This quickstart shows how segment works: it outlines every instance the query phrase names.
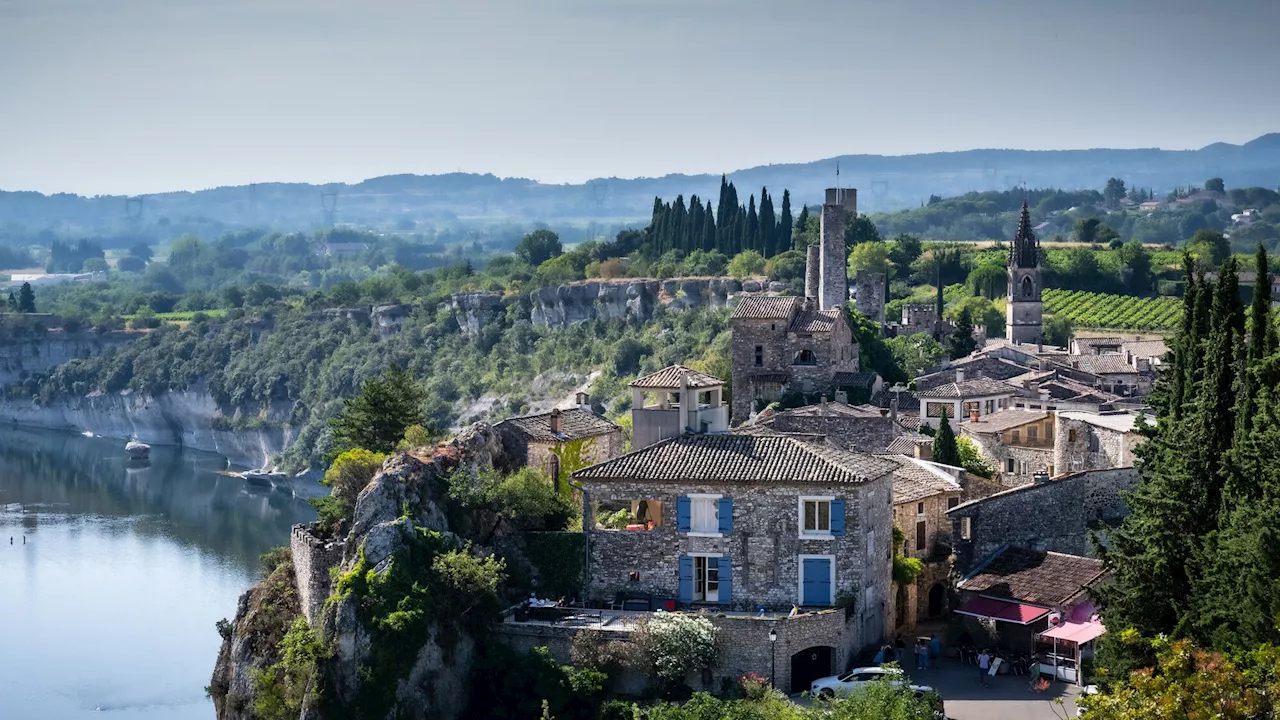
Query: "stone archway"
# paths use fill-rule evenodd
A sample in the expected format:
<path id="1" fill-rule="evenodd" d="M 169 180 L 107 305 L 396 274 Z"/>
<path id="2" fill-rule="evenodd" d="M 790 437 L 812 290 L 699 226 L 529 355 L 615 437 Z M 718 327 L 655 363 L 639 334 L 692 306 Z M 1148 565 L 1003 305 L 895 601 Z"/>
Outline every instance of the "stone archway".
<path id="1" fill-rule="evenodd" d="M 833 674 L 833 648 L 829 646 L 814 646 L 793 654 L 790 660 L 790 693 L 797 693 L 807 691 L 814 680 Z"/>
<path id="2" fill-rule="evenodd" d="M 942 583 L 936 583 L 929 589 L 928 602 L 928 617 L 933 618 L 939 617 L 944 613 L 946 604 L 946 590 Z"/>

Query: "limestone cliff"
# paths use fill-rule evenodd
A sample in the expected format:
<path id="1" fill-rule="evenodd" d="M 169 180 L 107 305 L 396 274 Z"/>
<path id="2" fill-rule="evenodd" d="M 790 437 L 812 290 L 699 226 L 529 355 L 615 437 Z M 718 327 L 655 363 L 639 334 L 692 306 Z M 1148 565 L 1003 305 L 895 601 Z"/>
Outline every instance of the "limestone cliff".
<path id="1" fill-rule="evenodd" d="M 450 518 L 459 516 L 447 493 L 444 477 L 459 466 L 506 468 L 509 463 L 500 438 L 492 428 L 482 424 L 470 428 L 446 446 L 425 454 L 400 453 L 390 458 L 358 498 L 349 531 L 340 539 L 325 541 L 311 527 L 295 526 L 289 565 L 289 612 L 273 616 L 271 630 L 264 629 L 263 598 L 282 582 L 276 573 L 242 596 L 234 619 L 224 636 L 210 688 L 220 720 L 249 720 L 246 712 L 259 698 L 254 672 L 279 660 L 278 641 L 299 615 L 306 617 L 331 653 L 318 665 L 298 717 L 312 719 L 367 716 L 372 707 L 378 716 L 451 720 L 460 716 L 468 701 L 468 680 L 478 643 L 465 624 L 450 623 L 441 615 L 429 617 L 417 632 L 399 635 L 412 642 L 386 643 L 384 623 L 371 624 L 369 595 L 333 584 L 332 578 L 351 578 L 351 583 L 365 587 L 394 586 L 400 579 L 391 577 L 395 563 L 407 563 L 420 546 L 423 529 L 436 541 L 456 549 L 480 538 L 471 529 L 477 525 L 464 516 L 456 528 Z M 505 538 L 488 536 L 489 546 L 471 545 L 472 555 L 489 556 Z M 315 600 L 320 592 L 330 595 L 325 603 Z"/>
<path id="2" fill-rule="evenodd" d="M 565 327 L 574 323 L 598 319 L 607 320 L 631 317 L 643 322 L 651 319 L 655 308 L 661 305 L 673 310 L 679 310 L 703 307 L 725 307 L 733 295 L 743 290 L 743 283 L 733 278 L 721 277 L 688 277 L 663 280 L 637 278 L 608 280 L 592 280 L 539 289 L 530 293 L 530 319 L 536 326 Z"/>

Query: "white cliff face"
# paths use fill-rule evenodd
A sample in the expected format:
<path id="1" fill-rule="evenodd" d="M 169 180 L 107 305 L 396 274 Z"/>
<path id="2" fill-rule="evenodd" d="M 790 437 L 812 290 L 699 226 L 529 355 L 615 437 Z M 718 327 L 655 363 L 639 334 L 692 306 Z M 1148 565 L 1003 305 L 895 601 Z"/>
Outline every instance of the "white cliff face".
<path id="1" fill-rule="evenodd" d="M 291 429 L 275 426 L 258 428 L 227 430 L 214 429 L 215 419 L 224 417 L 224 413 L 209 393 L 201 389 L 168 392 L 155 397 L 129 392 L 102 394 L 56 400 L 46 405 L 38 405 L 29 400 L 0 400 L 0 416 L 19 426 L 85 433 L 122 440 L 134 439 L 152 445 L 175 445 L 224 455 L 233 466 L 256 469 L 266 467 L 271 456 L 282 452 L 293 438 Z M 280 420 L 287 418 L 287 408 L 272 408 L 271 415 Z"/>
<path id="2" fill-rule="evenodd" d="M 27 377 L 46 373 L 58 366 L 71 360 L 98 356 L 110 347 L 130 341 L 137 335 L 124 332 L 115 332 L 100 334 L 92 332 L 66 333 L 58 330 L 29 334 L 15 333 L 6 329 L 0 332 L 0 387 L 19 382 Z"/>

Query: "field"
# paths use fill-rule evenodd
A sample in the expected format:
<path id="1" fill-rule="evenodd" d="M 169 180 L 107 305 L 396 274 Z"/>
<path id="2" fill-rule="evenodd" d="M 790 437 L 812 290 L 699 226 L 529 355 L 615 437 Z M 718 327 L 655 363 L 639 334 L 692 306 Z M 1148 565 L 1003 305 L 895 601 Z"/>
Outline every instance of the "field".
<path id="1" fill-rule="evenodd" d="M 1056 289 L 1046 289 L 1043 294 L 1045 313 L 1053 315 L 1061 315 L 1071 320 L 1079 328 L 1107 328 L 1131 330 L 1176 330 L 1181 318 L 1182 302 L 1174 298 L 1144 298 L 1124 295 Z"/>

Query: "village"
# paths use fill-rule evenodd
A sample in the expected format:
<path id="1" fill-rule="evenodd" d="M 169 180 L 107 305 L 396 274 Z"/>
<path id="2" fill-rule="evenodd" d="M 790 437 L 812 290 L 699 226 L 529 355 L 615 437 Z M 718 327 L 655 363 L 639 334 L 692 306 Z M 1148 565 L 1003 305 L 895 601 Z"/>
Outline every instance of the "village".
<path id="1" fill-rule="evenodd" d="M 622 427 L 597 414 L 581 392 L 574 406 L 502 421 L 495 428 L 551 478 L 564 479 L 582 501 L 585 542 L 581 593 L 569 598 L 538 598 L 509 610 L 497 634 L 517 650 L 543 646 L 568 663 L 575 636 L 586 629 L 623 642 L 650 613 L 693 613 L 708 618 L 720 630 L 718 662 L 689 684 L 710 693 L 744 675 L 756 674 L 787 694 L 831 695 L 881 673 L 879 663 L 897 661 L 924 688 L 932 681 L 946 700 L 945 678 L 979 689 L 974 666 L 1006 684 L 1004 710 L 983 706 L 984 717 L 1020 717 L 1037 695 L 1074 694 L 1088 683 L 1095 641 L 1106 632 L 1090 591 L 1108 579 L 1093 546 L 1127 515 L 1123 494 L 1138 483 L 1133 450 L 1142 441 L 1143 405 L 1167 349 L 1158 336 L 1076 338 L 1065 348 L 1043 343 L 1039 247 L 1026 206 L 1009 249 L 1006 338 L 985 338 L 971 355 L 919 373 L 909 386 L 887 386 L 878 374 L 860 370 L 858 345 L 841 309 L 852 295 L 859 311 L 880 324 L 883 333 L 952 331 L 929 306 L 909 306 L 898 323 L 884 319 L 884 276 L 858 272 L 851 288 L 845 267 L 844 218 L 856 215 L 856 190 L 829 189 L 823 206 L 821 244 L 809 247 L 804 298 L 755 293 L 741 297 L 732 314 L 732 378 L 717 378 L 678 364 L 633 380 L 629 452 Z M 978 451 L 990 477 L 966 469 L 957 459 L 957 442 Z M 578 469 L 562 468 L 570 446 Z M 954 672 L 930 676 L 940 663 Z"/>

